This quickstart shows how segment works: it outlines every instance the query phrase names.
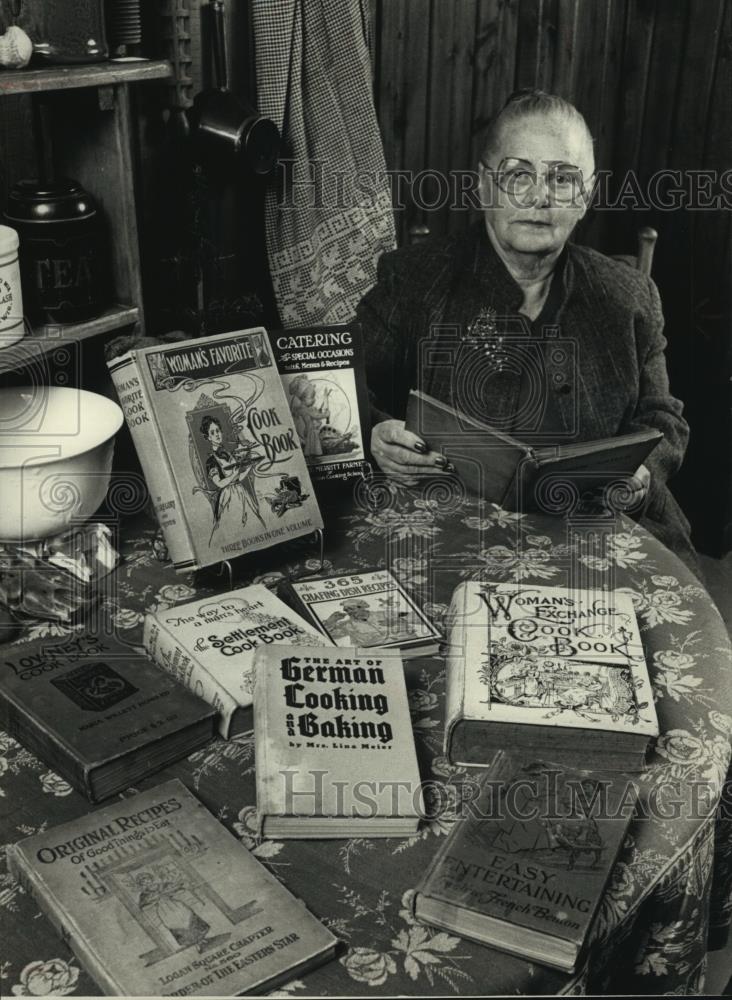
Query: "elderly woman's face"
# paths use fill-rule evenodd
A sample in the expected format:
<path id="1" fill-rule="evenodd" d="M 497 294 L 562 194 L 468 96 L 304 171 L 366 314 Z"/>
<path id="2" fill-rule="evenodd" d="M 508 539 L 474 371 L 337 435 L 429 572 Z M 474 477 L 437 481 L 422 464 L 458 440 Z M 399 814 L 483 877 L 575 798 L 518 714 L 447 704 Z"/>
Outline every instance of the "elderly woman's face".
<path id="1" fill-rule="evenodd" d="M 545 254 L 562 249 L 576 224 L 585 214 L 586 206 L 581 187 L 567 182 L 574 176 L 571 168 L 578 168 L 589 190 L 594 166 L 592 149 L 588 138 L 581 126 L 553 117 L 531 116 L 507 125 L 500 135 L 496 150 L 484 158 L 491 170 L 480 165 L 481 191 L 486 221 L 500 246 L 508 252 Z M 502 166 L 511 168 L 498 178 L 490 171 L 498 171 Z"/>

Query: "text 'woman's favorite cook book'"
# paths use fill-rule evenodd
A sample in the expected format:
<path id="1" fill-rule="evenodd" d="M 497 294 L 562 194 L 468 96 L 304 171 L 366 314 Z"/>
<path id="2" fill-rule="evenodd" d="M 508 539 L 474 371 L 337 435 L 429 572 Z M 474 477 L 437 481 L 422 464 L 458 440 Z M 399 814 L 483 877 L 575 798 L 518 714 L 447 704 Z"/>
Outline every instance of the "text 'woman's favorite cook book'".
<path id="1" fill-rule="evenodd" d="M 345 481 L 364 475 L 369 419 L 369 404 L 365 376 L 362 336 L 359 326 L 355 324 L 348 326 L 336 326 L 270 331 L 271 344 L 287 395 L 295 428 L 314 483 Z"/>
<path id="2" fill-rule="evenodd" d="M 72 948 L 83 966 L 107 996 L 231 996 L 267 991 L 332 957 L 337 939 L 176 779 L 75 820 L 35 835 L 7 848 L 9 871 L 31 893 L 62 939 Z"/>
<path id="3" fill-rule="evenodd" d="M 443 637 L 416 602 L 388 569 L 377 569 L 335 576 L 322 576 L 288 580 L 280 586 L 279 593 L 299 614 L 311 621 L 326 636 L 338 646 L 378 647 L 399 649 L 403 659 L 432 655 L 438 652 Z"/>
<path id="4" fill-rule="evenodd" d="M 607 501 L 612 504 L 614 496 L 619 503 L 627 491 L 622 485 L 624 478 L 633 475 L 664 436 L 658 429 L 650 428 L 609 438 L 555 445 L 531 446 L 464 413 L 418 390 L 410 390 L 405 423 L 406 428 L 421 437 L 433 450 L 440 451 L 449 459 L 466 488 L 474 494 L 510 510 L 541 509 L 551 512 L 556 510 L 556 492 L 564 494 L 568 482 L 574 483 L 579 495 L 595 490 L 609 490 Z"/>
<path id="5" fill-rule="evenodd" d="M 581 761 L 585 767 L 643 770 L 648 743 L 659 733 L 652 692 L 631 595 L 618 591 L 594 591 L 522 584 L 469 581 L 456 588 L 448 615 L 449 629 L 446 696 L 445 753 L 456 764 L 489 765 L 496 750 L 507 748 L 526 759 L 547 759 L 572 766 Z"/>
<path id="6" fill-rule="evenodd" d="M 383 837 L 413 836 L 423 813 L 422 794 L 402 663 L 397 651 L 297 647 L 285 645 L 259 649 L 256 655 L 254 713 L 255 727 L 257 810 L 264 837 L 280 838 Z"/>
<path id="7" fill-rule="evenodd" d="M 125 789 L 141 779 L 204 746 L 215 734 L 216 713 L 210 706 L 134 650 L 111 637 L 80 631 L 58 638 L 45 638 L 3 648 L 0 664 L 0 726 L 95 802 Z"/>
<path id="8" fill-rule="evenodd" d="M 110 372 L 134 442 L 171 558 L 177 570 L 206 566 L 314 532 L 324 527 L 300 443 L 265 329 L 258 328 L 132 351 L 109 363 Z"/>
<path id="9" fill-rule="evenodd" d="M 569 972 L 574 970 L 633 814 L 638 791 L 633 783 L 619 774 L 611 775 L 533 764 L 516 771 L 509 758 L 502 754 L 494 770 L 481 778 L 476 798 L 470 798 L 468 814 L 454 825 L 413 897 L 414 914 L 419 920 L 498 949 Z"/>
<path id="10" fill-rule="evenodd" d="M 143 634 L 143 644 L 150 657 L 164 670 L 216 708 L 219 714 L 219 732 L 226 739 L 252 729 L 253 662 L 256 650 L 277 643 L 321 646 L 328 641 L 311 625 L 300 617 L 262 584 L 255 584 L 221 595 L 204 598 L 146 615 Z"/>

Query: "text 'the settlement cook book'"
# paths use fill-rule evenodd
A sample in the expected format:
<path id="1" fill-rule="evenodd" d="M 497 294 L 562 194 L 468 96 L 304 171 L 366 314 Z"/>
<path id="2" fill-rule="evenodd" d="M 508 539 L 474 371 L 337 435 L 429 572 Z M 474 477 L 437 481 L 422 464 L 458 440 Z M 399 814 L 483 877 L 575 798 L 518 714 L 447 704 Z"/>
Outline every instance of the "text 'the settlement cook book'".
<path id="1" fill-rule="evenodd" d="M 275 646 L 258 650 L 255 659 L 255 724 L 257 811 L 265 838 L 395 837 L 415 835 L 424 808 L 402 662 L 396 651 Z"/>
<path id="2" fill-rule="evenodd" d="M 503 754 L 496 769 L 481 779 L 477 798 L 470 803 L 470 814 L 455 824 L 426 873 L 413 898 L 414 914 L 419 920 L 504 951 L 569 972 L 574 970 L 633 814 L 638 789 L 618 774 L 610 776 L 537 764 L 530 765 L 508 777 L 514 765 Z"/>
<path id="3" fill-rule="evenodd" d="M 548 759 L 572 766 L 581 760 L 588 767 L 642 770 L 649 741 L 659 733 L 653 697 L 631 596 L 618 591 L 592 591 L 521 584 L 468 581 L 455 590 L 448 615 L 449 627 L 446 696 L 445 751 L 451 762 L 487 766 L 496 750 L 506 747 L 530 759 Z"/>
<path id="4" fill-rule="evenodd" d="M 660 431 L 651 428 L 614 437 L 582 442 L 534 447 L 473 418 L 418 390 L 410 390 L 405 423 L 406 428 L 424 439 L 431 448 L 442 453 L 451 461 L 460 479 L 473 494 L 495 502 L 509 510 L 542 508 L 551 511 L 553 487 L 574 481 L 580 493 L 617 485 L 621 477 L 632 476 L 664 436 Z"/>
<path id="5" fill-rule="evenodd" d="M 110 637 L 83 632 L 52 639 L 44 638 L 4 648 L 0 665 L 0 726 L 95 802 L 107 797 L 203 746 L 215 736 L 215 714 L 211 707 L 162 672 L 140 654 Z"/>
<path id="6" fill-rule="evenodd" d="M 110 373 L 125 414 L 172 561 L 178 570 L 206 566 L 314 532 L 323 526 L 304 456 L 265 330 L 258 328 L 132 351 L 109 363 Z"/>
<path id="7" fill-rule="evenodd" d="M 368 431 L 369 407 L 365 376 L 362 335 L 358 324 L 270 331 L 271 344 L 286 392 L 293 421 L 314 483 L 344 481 L 362 476 L 366 465 L 365 455 Z"/>
<path id="8" fill-rule="evenodd" d="M 279 588 L 280 595 L 300 614 L 311 621 L 326 636 L 339 646 L 378 647 L 399 649 L 403 659 L 435 655 L 440 647 L 443 636 L 392 573 L 386 569 L 375 569 L 346 575 L 310 577 L 285 581 Z"/>
<path id="9" fill-rule="evenodd" d="M 176 779 L 7 847 L 9 871 L 31 893 L 62 939 L 72 948 L 84 968 L 108 996 L 232 996 L 269 990 L 332 957 L 336 941 L 329 931 Z"/>
<path id="10" fill-rule="evenodd" d="M 322 646 L 327 640 L 312 626 L 301 618 L 262 584 L 255 584 L 218 596 L 204 598 L 163 610 L 146 613 L 142 643 L 153 660 L 166 671 L 213 706 L 219 712 L 219 732 L 226 740 L 252 729 L 253 659 L 258 648 L 276 643 Z"/>

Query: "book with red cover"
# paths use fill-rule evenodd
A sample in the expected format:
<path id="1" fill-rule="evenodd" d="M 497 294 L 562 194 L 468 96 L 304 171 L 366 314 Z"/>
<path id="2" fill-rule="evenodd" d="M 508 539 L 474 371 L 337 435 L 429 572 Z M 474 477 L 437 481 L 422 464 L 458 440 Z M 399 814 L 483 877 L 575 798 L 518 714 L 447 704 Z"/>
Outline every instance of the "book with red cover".
<path id="1" fill-rule="evenodd" d="M 515 764 L 501 751 L 493 769 L 481 778 L 478 796 L 468 802 L 469 814 L 456 823 L 432 862 L 414 896 L 413 905 L 416 919 L 504 951 L 570 972 L 574 970 L 630 822 L 637 797 L 637 787 L 624 775 L 564 769 L 556 765 L 537 763 L 515 770 Z"/>

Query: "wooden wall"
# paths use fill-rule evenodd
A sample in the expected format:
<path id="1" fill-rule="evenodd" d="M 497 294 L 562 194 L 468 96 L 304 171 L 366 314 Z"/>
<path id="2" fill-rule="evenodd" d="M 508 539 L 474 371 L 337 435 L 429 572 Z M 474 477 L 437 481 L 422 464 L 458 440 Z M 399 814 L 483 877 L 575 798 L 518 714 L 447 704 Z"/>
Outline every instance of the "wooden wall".
<path id="1" fill-rule="evenodd" d="M 375 98 L 390 170 L 457 172 L 474 169 L 488 121 L 514 88 L 536 86 L 560 94 L 580 107 L 595 138 L 598 169 L 613 172 L 607 186 L 611 198 L 618 195 L 621 179 L 632 169 L 644 194 L 651 178 L 659 170 L 683 170 L 682 188 L 693 189 L 693 170 L 732 170 L 732 0 L 371 0 L 373 18 Z M 727 209 L 665 211 L 637 208 L 591 212 L 576 238 L 607 253 L 634 252 L 636 229 L 650 223 L 660 232 L 654 271 L 666 312 L 669 365 L 674 393 L 685 400 L 692 439 L 685 467 L 673 486 L 692 520 L 698 545 L 716 554 L 732 547 L 732 421 L 730 413 L 732 253 L 732 184 L 728 184 Z M 409 199 L 397 216 L 401 242 L 409 226 L 423 221 L 436 233 L 462 230 L 469 222 L 472 213 L 446 206 L 427 212 Z"/>

